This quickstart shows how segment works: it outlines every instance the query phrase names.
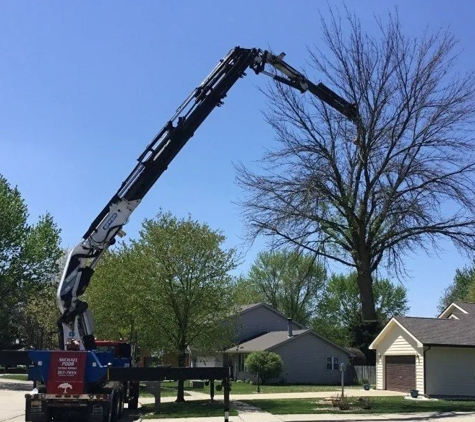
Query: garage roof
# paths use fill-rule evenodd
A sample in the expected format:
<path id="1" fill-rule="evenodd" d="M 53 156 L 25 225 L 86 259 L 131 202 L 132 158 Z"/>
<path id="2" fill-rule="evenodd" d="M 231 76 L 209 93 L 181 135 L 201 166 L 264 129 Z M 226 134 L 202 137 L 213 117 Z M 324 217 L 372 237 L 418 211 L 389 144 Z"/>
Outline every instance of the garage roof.
<path id="1" fill-rule="evenodd" d="M 472 318 L 453 319 L 431 318 L 407 317 L 395 317 L 396 320 L 408 331 L 422 343 L 426 345 L 465 346 L 471 346 L 475 347 L 475 324 L 474 317 L 472 314 Z"/>

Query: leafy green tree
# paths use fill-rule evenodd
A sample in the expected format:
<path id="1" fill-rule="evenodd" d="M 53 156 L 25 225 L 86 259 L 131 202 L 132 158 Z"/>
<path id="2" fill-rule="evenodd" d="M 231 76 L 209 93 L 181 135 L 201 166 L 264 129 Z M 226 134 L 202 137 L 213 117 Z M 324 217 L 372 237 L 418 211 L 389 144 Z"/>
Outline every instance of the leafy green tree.
<path id="1" fill-rule="evenodd" d="M 466 300 L 473 301 L 475 300 L 475 263 L 470 266 L 466 266 L 462 269 L 457 269 L 453 282 L 450 286 L 445 289 L 439 302 L 438 309 L 441 312 L 449 305 L 453 302 Z"/>
<path id="2" fill-rule="evenodd" d="M 319 298 L 323 292 L 326 279 L 326 272 L 324 268 L 316 259 L 314 254 L 284 250 L 269 252 L 262 252 L 258 255 L 247 276 L 247 282 L 252 290 L 258 291 L 258 297 L 288 317 L 303 324 L 308 323 L 316 310 Z"/>
<path id="3" fill-rule="evenodd" d="M 283 363 L 281 357 L 276 353 L 265 351 L 251 352 L 246 358 L 244 364 L 246 370 L 260 379 L 261 383 L 264 384 L 270 379 L 279 377 L 282 373 L 283 369 Z"/>
<path id="4" fill-rule="evenodd" d="M 153 219 L 147 219 L 143 222 L 139 237 L 127 245 L 123 243 L 102 262 L 88 291 L 88 300 L 95 316 L 99 333 L 112 337 L 123 336 L 134 330 L 138 333 L 140 345 L 150 349 L 177 354 L 179 367 L 184 366 L 188 346 L 201 350 L 219 350 L 231 343 L 234 332 L 232 324 L 223 323 L 234 310 L 232 279 L 230 272 L 237 266 L 237 256 L 234 249 L 225 250 L 223 246 L 225 239 L 222 233 L 192 219 L 179 219 L 168 213 L 161 212 Z M 183 381 L 179 381 L 177 401 L 184 401 Z"/>
<path id="5" fill-rule="evenodd" d="M 59 246 L 60 240 L 60 231 L 49 214 L 42 215 L 36 224 L 28 224 L 28 208 L 17 187 L 12 187 L 4 177 L 0 175 L 0 318 L 2 322 L 0 326 L 0 348 L 10 348 L 19 340 L 21 341 L 21 326 L 23 319 L 23 314 L 29 299 L 36 294 L 41 294 L 48 286 L 58 269 L 58 261 L 62 253 Z"/>
<path id="6" fill-rule="evenodd" d="M 313 322 L 313 327 L 315 331 L 342 346 L 357 347 L 367 354 L 367 348 L 374 338 L 374 333 L 368 330 L 362 320 L 361 311 L 361 304 L 358 297 L 357 275 L 354 271 L 348 275 L 331 275 L 324 294 L 319 303 L 317 315 Z M 388 279 L 374 279 L 373 286 L 378 324 L 379 330 L 387 323 L 392 316 L 402 315 L 408 311 L 407 298 L 407 291 L 403 286 L 392 284 Z"/>
<path id="7" fill-rule="evenodd" d="M 262 293 L 258 286 L 251 280 L 242 275 L 235 279 L 233 284 L 234 298 L 235 303 L 239 305 L 246 305 L 250 304 L 255 303 L 265 302 L 265 298 Z"/>
<path id="8" fill-rule="evenodd" d="M 85 298 L 92 312 L 95 322 L 95 334 L 97 338 L 111 340 L 125 340 L 131 342 L 139 342 L 142 348 L 152 348 L 152 344 L 147 343 L 148 319 L 144 312 L 139 300 L 138 290 L 146 280 L 141 276 L 140 259 L 131 246 L 122 242 L 113 250 L 109 250 L 102 258 L 89 287 L 86 293 Z"/>
<path id="9" fill-rule="evenodd" d="M 29 296 L 26 306 L 22 309 L 21 316 L 21 324 L 19 328 L 21 342 L 24 346 L 36 349 L 56 349 L 58 346 L 58 334 L 57 321 L 59 317 L 59 313 L 56 298 L 57 285 L 51 283 L 43 290 Z"/>

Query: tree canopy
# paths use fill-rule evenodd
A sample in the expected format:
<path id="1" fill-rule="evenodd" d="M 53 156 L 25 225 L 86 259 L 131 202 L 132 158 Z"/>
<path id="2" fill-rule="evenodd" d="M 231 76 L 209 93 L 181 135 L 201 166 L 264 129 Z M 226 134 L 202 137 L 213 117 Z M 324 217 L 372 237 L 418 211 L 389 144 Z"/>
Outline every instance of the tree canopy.
<path id="1" fill-rule="evenodd" d="M 234 249 L 225 249 L 223 245 L 225 238 L 222 233 L 190 218 L 180 219 L 168 213 L 160 212 L 155 218 L 144 220 L 139 236 L 128 244 L 123 243 L 101 263 L 88 291 L 88 300 L 102 334 L 110 336 L 126 336 L 135 330 L 142 346 L 154 351 L 170 352 L 178 356 L 178 366 L 184 367 L 188 347 L 200 350 L 219 350 L 232 342 L 233 325 L 224 323 L 234 309 L 231 271 L 237 266 L 237 256 Z M 180 380 L 177 401 L 184 401 L 183 384 Z"/>
<path id="2" fill-rule="evenodd" d="M 241 286 L 238 285 L 242 292 L 246 286 L 247 291 L 255 294 L 253 302 L 262 300 L 288 317 L 302 324 L 308 324 L 311 318 L 315 314 L 319 298 L 323 294 L 326 278 L 326 272 L 324 267 L 316 258 L 315 254 L 289 250 L 279 250 L 259 253 L 246 276 L 240 280 Z"/>
<path id="3" fill-rule="evenodd" d="M 28 222 L 28 208 L 17 187 L 12 187 L 4 177 L 0 175 L 0 318 L 2 322 L 0 326 L 0 348 L 6 349 L 12 347 L 18 340 L 20 344 L 26 339 L 22 339 L 21 324 L 25 317 L 25 311 L 31 298 L 38 297 L 48 289 L 58 270 L 58 261 L 62 253 L 60 246 L 60 231 L 50 214 L 46 213 L 39 217 L 38 221 L 32 224 Z"/>
<path id="4" fill-rule="evenodd" d="M 313 327 L 318 333 L 342 346 L 349 346 L 361 349 L 368 355 L 367 348 L 374 339 L 374 333 L 367 331 L 361 317 L 361 304 L 358 297 L 357 273 L 353 272 L 347 275 L 339 274 L 331 275 L 317 309 L 317 314 L 313 322 Z M 375 278 L 373 282 L 373 289 L 379 330 L 394 316 L 403 315 L 408 311 L 407 296 L 407 290 L 401 285 L 395 285 L 388 280 Z"/>
<path id="5" fill-rule="evenodd" d="M 317 79 L 322 80 L 360 110 L 360 118 L 356 126 L 320 101 L 300 94 L 280 83 L 271 84 L 266 92 L 269 108 L 265 118 L 276 133 L 277 145 L 264 156 L 259 170 L 238 166 L 238 182 L 246 192 L 242 204 L 251 238 L 262 234 L 272 236 L 278 245 L 292 244 L 350 267 L 356 271 L 363 318 L 367 322 L 378 321 L 373 291 L 373 275 L 381 264 L 398 275 L 403 275 L 405 254 L 436 249 L 440 238 L 449 239 L 463 251 L 475 251 L 475 172 L 473 123 L 475 114 L 474 71 L 457 72 L 457 42 L 449 31 L 426 31 L 416 38 L 406 35 L 396 14 L 389 14 L 387 19 L 376 18 L 370 35 L 357 18 L 348 11 L 344 17 L 334 10 L 329 20 L 321 19 L 321 30 L 325 52 L 316 47 L 309 48 L 309 58 Z"/>
<path id="6" fill-rule="evenodd" d="M 461 269 L 457 269 L 452 284 L 445 289 L 439 301 L 438 309 L 440 313 L 449 305 L 453 302 L 466 300 L 475 301 L 475 265 L 473 264 L 470 266 L 465 266 Z"/>

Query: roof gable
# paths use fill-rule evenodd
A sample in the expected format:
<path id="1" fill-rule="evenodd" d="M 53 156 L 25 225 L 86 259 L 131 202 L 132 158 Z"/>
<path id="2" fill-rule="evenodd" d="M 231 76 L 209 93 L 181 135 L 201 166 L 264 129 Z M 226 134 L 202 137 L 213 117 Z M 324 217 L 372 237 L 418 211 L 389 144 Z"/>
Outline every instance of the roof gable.
<path id="1" fill-rule="evenodd" d="M 401 329 L 417 342 L 418 347 L 422 347 L 422 342 L 402 324 L 398 319 L 400 318 L 393 317 L 386 325 L 378 335 L 369 346 L 369 349 L 376 349 L 377 347 L 391 331 L 397 327 Z"/>
<path id="2" fill-rule="evenodd" d="M 245 313 L 251 313 L 257 309 L 262 307 L 271 312 L 285 319 L 288 319 L 284 314 L 265 303 L 254 303 L 256 304 L 242 305 L 241 304 L 241 308 L 238 314 L 241 315 Z M 296 321 L 292 320 L 292 323 L 296 325 L 302 329 L 306 328 L 301 324 Z"/>
<path id="3" fill-rule="evenodd" d="M 455 305 L 462 309 L 463 310 L 465 314 L 472 316 L 474 319 L 475 317 L 475 303 L 469 302 L 455 302 Z"/>
<path id="4" fill-rule="evenodd" d="M 438 317 L 439 318 L 448 318 L 452 313 L 456 313 L 458 315 L 459 313 L 468 314 L 468 312 L 459 305 L 463 303 L 461 302 L 456 303 L 454 302 L 447 306 Z"/>

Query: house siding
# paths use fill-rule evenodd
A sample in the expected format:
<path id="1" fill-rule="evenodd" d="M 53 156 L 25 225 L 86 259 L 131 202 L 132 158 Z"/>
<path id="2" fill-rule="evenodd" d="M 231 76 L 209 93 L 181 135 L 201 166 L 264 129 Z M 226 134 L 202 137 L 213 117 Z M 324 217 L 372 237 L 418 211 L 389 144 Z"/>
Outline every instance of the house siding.
<path id="1" fill-rule="evenodd" d="M 288 329 L 288 320 L 279 314 L 264 306 L 259 306 L 242 313 L 238 319 L 237 323 L 238 335 L 238 342 L 242 342 L 243 340 L 247 340 L 261 334 L 273 331 L 284 331 Z M 293 330 L 297 330 L 301 327 L 292 321 L 291 325 Z"/>
<path id="2" fill-rule="evenodd" d="M 307 333 L 297 337 L 293 340 L 285 343 L 271 350 L 281 356 L 284 369 L 282 374 L 282 378 L 284 382 L 292 384 L 297 383 L 322 384 L 332 385 L 341 383 L 341 374 L 339 370 L 326 370 L 326 356 L 339 357 L 339 363 L 349 364 L 349 356 L 342 350 L 330 344 L 311 333 Z M 351 370 L 346 373 L 350 374 Z"/>
<path id="3" fill-rule="evenodd" d="M 475 348 L 432 347 L 426 347 L 426 389 L 425 394 L 429 395 L 468 396 L 475 396 L 475 379 L 474 375 L 475 369 Z"/>
<path id="4" fill-rule="evenodd" d="M 417 346 L 416 340 L 400 327 L 396 324 L 386 335 L 378 345 L 376 349 L 377 360 L 376 365 L 376 389 L 386 389 L 385 374 L 385 356 L 390 355 L 413 355 L 416 357 L 415 362 L 415 368 L 416 388 L 422 393 L 424 389 L 424 371 L 423 348 Z"/>

